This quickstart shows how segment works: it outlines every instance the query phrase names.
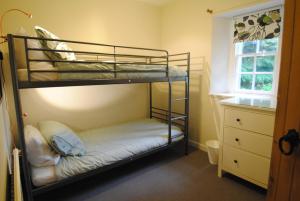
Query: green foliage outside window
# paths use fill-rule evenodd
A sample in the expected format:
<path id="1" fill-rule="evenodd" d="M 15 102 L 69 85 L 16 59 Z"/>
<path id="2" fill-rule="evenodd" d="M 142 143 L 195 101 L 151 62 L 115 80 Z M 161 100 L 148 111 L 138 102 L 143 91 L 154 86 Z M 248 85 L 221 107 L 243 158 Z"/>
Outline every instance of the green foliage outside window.
<path id="1" fill-rule="evenodd" d="M 258 74 L 260 75 L 256 75 L 255 80 L 255 90 L 271 91 L 272 90 L 273 76 L 269 74 Z"/>
<path id="2" fill-rule="evenodd" d="M 275 56 L 259 56 L 258 58 L 257 56 L 256 65 L 256 72 L 273 72 L 274 68 Z"/>
<path id="3" fill-rule="evenodd" d="M 272 38 L 274 39 L 262 40 L 260 43 L 259 51 L 262 52 L 273 52 L 277 51 L 278 47 L 278 40 L 280 39 L 276 38 Z"/>
<path id="4" fill-rule="evenodd" d="M 276 53 L 278 49 L 278 45 L 279 39 L 277 38 L 268 39 L 259 41 L 252 41 L 241 43 L 239 44 L 239 48 L 237 53 L 242 55 L 240 62 L 240 89 L 247 90 L 253 90 L 269 92 L 273 90 L 273 75 L 275 67 L 275 63 L 276 59 L 275 60 Z"/>
<path id="5" fill-rule="evenodd" d="M 243 51 L 242 49 L 243 54 L 255 53 L 256 52 L 256 48 L 257 42 L 255 41 L 251 41 L 243 43 Z"/>
<path id="6" fill-rule="evenodd" d="M 252 89 L 252 85 L 253 75 L 246 74 L 242 74 L 241 77 L 240 88 L 243 89 L 250 90 Z"/>
<path id="7" fill-rule="evenodd" d="M 241 71 L 244 72 L 253 72 L 254 62 L 254 57 L 244 57 L 242 58 Z"/>

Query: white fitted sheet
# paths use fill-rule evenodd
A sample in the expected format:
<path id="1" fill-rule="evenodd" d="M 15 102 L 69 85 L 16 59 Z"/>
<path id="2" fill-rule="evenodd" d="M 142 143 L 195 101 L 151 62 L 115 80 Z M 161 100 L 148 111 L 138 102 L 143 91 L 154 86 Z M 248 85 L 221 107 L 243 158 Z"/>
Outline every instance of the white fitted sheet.
<path id="1" fill-rule="evenodd" d="M 134 121 L 113 126 L 89 130 L 78 133 L 79 136 L 86 146 L 87 152 L 84 156 L 78 157 L 62 157 L 57 165 L 53 166 L 40 168 L 32 167 L 32 181 L 35 186 L 41 186 L 92 170 L 105 166 L 135 155 L 167 144 L 168 142 L 168 125 L 160 121 L 153 119 L 144 119 L 140 120 Z M 183 138 L 183 134 L 180 128 L 173 126 L 172 130 L 173 142 Z"/>

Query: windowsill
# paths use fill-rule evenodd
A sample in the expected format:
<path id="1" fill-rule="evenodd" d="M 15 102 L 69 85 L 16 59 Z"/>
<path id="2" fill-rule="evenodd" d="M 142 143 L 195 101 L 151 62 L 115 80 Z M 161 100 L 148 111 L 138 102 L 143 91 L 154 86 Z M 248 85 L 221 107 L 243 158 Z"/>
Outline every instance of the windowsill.
<path id="1" fill-rule="evenodd" d="M 270 94 L 271 95 L 265 94 L 256 94 L 252 93 L 254 94 L 244 93 L 237 93 L 225 92 L 223 93 L 210 93 L 209 95 L 214 97 L 223 99 L 226 98 L 232 98 L 236 97 L 249 98 L 255 98 L 259 99 L 259 98 L 263 99 L 270 98 L 277 98 L 275 97 L 274 96 Z"/>
<path id="2" fill-rule="evenodd" d="M 275 111 L 277 102 L 276 98 L 273 98 L 275 97 L 270 95 L 252 94 L 232 93 L 216 93 L 212 94 L 212 92 L 210 95 L 219 99 L 221 104 L 226 105 L 228 105 L 242 107 L 265 110 L 270 111 Z"/>
<path id="3" fill-rule="evenodd" d="M 223 92 L 225 93 L 209 93 L 209 95 L 215 97 L 220 98 L 224 98 L 229 97 L 227 98 L 231 97 L 234 97 L 235 96 L 234 93 L 231 93 L 227 92 L 229 93 Z"/>

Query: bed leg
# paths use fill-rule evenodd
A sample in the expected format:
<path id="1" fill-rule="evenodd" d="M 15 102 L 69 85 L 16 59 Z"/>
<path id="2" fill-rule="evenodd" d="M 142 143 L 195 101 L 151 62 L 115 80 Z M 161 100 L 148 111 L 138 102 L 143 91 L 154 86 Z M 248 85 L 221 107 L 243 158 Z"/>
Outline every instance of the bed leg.
<path id="1" fill-rule="evenodd" d="M 189 153 L 189 149 L 188 140 L 185 140 L 184 147 L 184 154 L 187 156 Z"/>

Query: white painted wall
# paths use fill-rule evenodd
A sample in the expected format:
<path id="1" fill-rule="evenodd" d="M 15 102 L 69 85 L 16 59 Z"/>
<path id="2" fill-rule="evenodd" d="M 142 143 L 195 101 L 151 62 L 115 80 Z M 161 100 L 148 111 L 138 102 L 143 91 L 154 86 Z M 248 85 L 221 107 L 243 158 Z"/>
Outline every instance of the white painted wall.
<path id="1" fill-rule="evenodd" d="M 4 31 L 12 33 L 16 31 L 22 26 L 31 33 L 33 25 L 39 25 L 53 32 L 60 37 L 72 40 L 89 41 L 102 43 L 155 48 L 160 48 L 160 10 L 158 6 L 153 5 L 142 2 L 130 0 L 79 0 L 75 1 L 71 0 L 45 0 L 41 1 L 37 0 L 8 0 L 1 2 L 0 13 L 10 8 L 19 8 L 27 11 L 33 13 L 33 18 L 30 20 L 18 13 L 11 13 L 6 16 L 4 23 Z M 38 120 L 54 119 L 65 123 L 76 129 L 84 129 L 102 126 L 144 117 L 148 114 L 148 90 L 147 85 L 140 84 L 138 85 L 102 86 L 61 88 L 49 89 L 40 89 L 22 90 L 21 95 L 24 112 L 29 112 L 29 117 L 25 119 L 25 123 L 36 124 Z"/>
<path id="2" fill-rule="evenodd" d="M 232 24 L 233 26 L 232 18 L 214 17 L 213 19 L 212 46 L 211 71 L 210 90 L 210 94 L 226 93 L 230 93 L 230 79 L 229 68 L 230 62 L 231 53 L 232 45 Z"/>
<path id="3" fill-rule="evenodd" d="M 207 9 L 212 9 L 217 13 L 255 4 L 261 2 L 266 2 L 263 0 L 259 1 L 251 0 L 225 0 L 212 0 L 208 1 L 190 0 L 175 0 L 163 7 L 162 12 L 161 33 L 162 31 L 162 48 L 177 52 L 183 50 L 191 52 L 192 62 L 192 69 L 202 69 L 201 74 L 197 71 L 191 72 L 193 77 L 192 82 L 193 86 L 191 90 L 191 117 L 190 121 L 191 133 L 191 140 L 197 143 L 204 144 L 206 140 L 217 139 L 219 129 L 220 109 L 218 103 L 218 99 L 209 95 L 210 91 L 212 36 L 212 15 L 206 12 Z M 204 57 L 205 60 L 204 65 L 199 65 L 199 59 Z M 227 84 L 223 81 L 219 82 L 215 81 L 216 85 Z M 225 51 L 223 47 L 221 51 Z"/>
<path id="4" fill-rule="evenodd" d="M 90 0 L 88 4 L 84 0 L 72 1 L 46 0 L 42 1 L 34 0 L 23 1 L 19 0 L 2 1 L 0 11 L 16 7 L 32 12 L 33 20 L 28 20 L 24 16 L 16 14 L 10 14 L 6 18 L 4 26 L 5 32 L 15 32 L 21 25 L 29 30 L 34 25 L 38 24 L 54 32 L 62 38 L 137 46 L 141 46 L 167 49 L 174 52 L 190 51 L 192 56 L 191 87 L 191 132 L 192 140 L 202 143 L 209 139 L 217 139 L 218 125 L 218 115 L 216 101 L 209 96 L 212 37 L 212 16 L 205 11 L 209 8 L 218 11 L 230 10 L 234 7 L 252 4 L 261 1 L 245 0 L 236 1 L 232 0 L 225 1 L 221 0 L 204 1 L 190 0 L 177 0 L 171 1 L 161 8 L 142 2 L 127 0 Z M 55 119 L 64 122 L 77 129 L 83 129 L 101 126 L 143 117 L 147 115 L 148 101 L 147 95 L 148 91 L 145 85 L 134 85 L 126 86 L 117 86 L 73 87 L 66 89 L 44 89 L 24 90 L 21 94 L 24 111 L 29 113 L 29 117 L 24 122 L 35 124 L 38 120 Z M 45 9 L 46 5 L 51 5 L 51 9 Z M 223 81 L 218 85 L 226 85 Z"/>

